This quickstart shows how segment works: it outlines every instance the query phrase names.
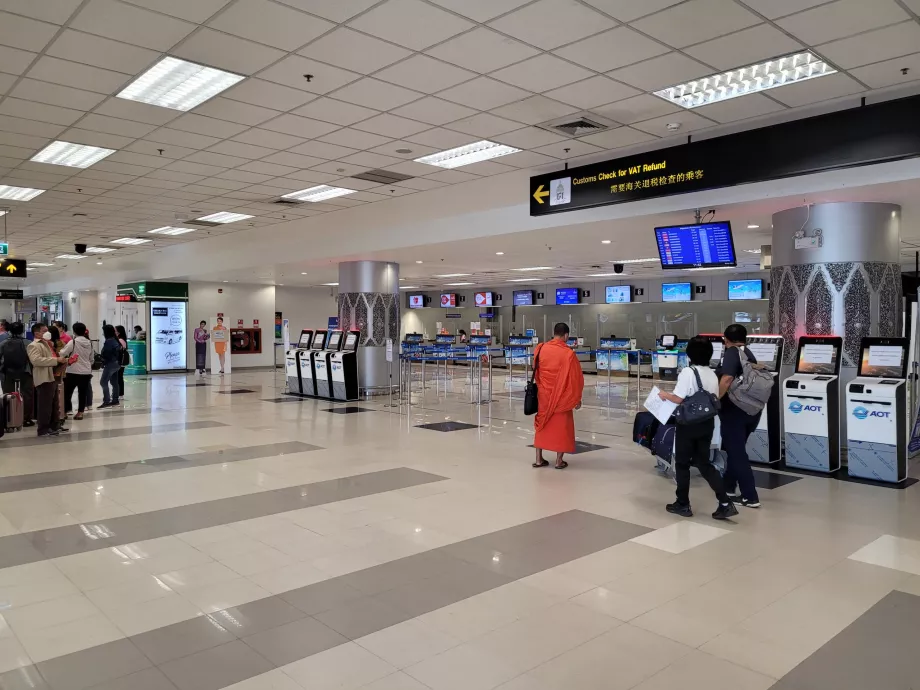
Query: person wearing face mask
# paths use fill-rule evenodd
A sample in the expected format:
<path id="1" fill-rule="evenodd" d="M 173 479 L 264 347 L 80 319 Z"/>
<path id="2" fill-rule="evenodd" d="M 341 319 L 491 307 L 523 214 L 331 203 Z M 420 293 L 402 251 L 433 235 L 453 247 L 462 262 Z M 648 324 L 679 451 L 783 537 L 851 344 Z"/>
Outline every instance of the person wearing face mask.
<path id="1" fill-rule="evenodd" d="M 61 416 L 56 410 L 56 382 L 54 374 L 54 368 L 67 362 L 67 358 L 58 356 L 51 344 L 52 335 L 44 324 L 36 323 L 32 328 L 33 340 L 28 346 L 27 351 L 32 367 L 32 372 L 37 411 L 36 417 L 38 437 L 57 436 L 59 432 L 54 429 L 54 422 Z"/>

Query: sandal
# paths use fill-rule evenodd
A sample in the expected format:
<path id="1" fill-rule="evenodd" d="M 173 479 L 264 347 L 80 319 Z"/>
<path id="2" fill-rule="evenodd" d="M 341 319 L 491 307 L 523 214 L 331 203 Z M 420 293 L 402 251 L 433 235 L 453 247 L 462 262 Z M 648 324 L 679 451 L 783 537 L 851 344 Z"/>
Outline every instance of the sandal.
<path id="1" fill-rule="evenodd" d="M 544 459 L 538 463 L 533 463 L 532 466 L 534 468 L 539 468 L 544 467 L 549 465 L 549 462 Z"/>
<path id="2" fill-rule="evenodd" d="M 568 467 L 568 462 L 563 460 L 560 464 L 555 464 L 554 469 L 560 470 L 564 469 Z"/>
<path id="3" fill-rule="evenodd" d="M 77 414 L 73 416 L 73 420 L 82 420 L 85 418 L 84 417 L 83 413 L 77 413 Z"/>

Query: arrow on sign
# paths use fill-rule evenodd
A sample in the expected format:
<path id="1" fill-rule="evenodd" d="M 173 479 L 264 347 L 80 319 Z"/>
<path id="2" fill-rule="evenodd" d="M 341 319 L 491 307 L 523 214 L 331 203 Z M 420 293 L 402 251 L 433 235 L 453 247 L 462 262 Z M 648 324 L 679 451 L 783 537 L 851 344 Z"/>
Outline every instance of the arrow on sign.
<path id="1" fill-rule="evenodd" d="M 537 189 L 533 195 L 533 198 L 541 205 L 545 203 L 543 200 L 544 198 L 549 196 L 550 192 L 544 190 L 544 185 L 541 184 Z"/>
<path id="2" fill-rule="evenodd" d="M 9 273 L 11 274 L 16 273 L 17 270 L 15 264 L 11 264 L 7 266 L 5 270 Z"/>

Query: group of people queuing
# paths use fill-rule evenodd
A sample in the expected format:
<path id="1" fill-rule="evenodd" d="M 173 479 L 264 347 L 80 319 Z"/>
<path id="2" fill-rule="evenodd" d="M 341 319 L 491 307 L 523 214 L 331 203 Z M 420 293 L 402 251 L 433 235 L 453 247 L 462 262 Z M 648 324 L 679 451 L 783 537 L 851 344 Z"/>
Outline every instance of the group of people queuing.
<path id="1" fill-rule="evenodd" d="M 748 438 L 758 426 L 762 410 L 752 413 L 733 402 L 730 392 L 740 383 L 746 367 L 749 376 L 757 360 L 746 346 L 747 330 L 743 325 L 733 324 L 725 330 L 723 338 L 725 347 L 721 365 L 715 370 L 709 366 L 714 352 L 711 340 L 700 336 L 690 338 L 687 348 L 689 365 L 680 372 L 673 392 L 660 392 L 661 399 L 680 405 L 702 390 L 709 394 L 714 402 L 712 414 L 704 420 L 676 425 L 673 460 L 677 484 L 676 500 L 665 507 L 668 512 L 685 518 L 693 515 L 689 498 L 690 468 L 695 465 L 715 493 L 718 503 L 712 518 L 725 520 L 739 514 L 736 505 L 753 508 L 761 506 L 746 447 Z M 576 353 L 566 345 L 570 329 L 564 322 L 555 326 L 553 339 L 536 347 L 534 351 L 533 380 L 537 387 L 538 407 L 534 421 L 536 457 L 532 467 L 541 468 L 550 464 L 543 456 L 544 451 L 556 452 L 554 467 L 559 470 L 568 467 L 563 455 L 576 451 L 574 412 L 582 406 L 584 376 Z M 727 458 L 724 475 L 713 465 L 711 452 L 717 419 L 721 436 L 721 449 Z"/>
<path id="2" fill-rule="evenodd" d="M 36 323 L 31 327 L 32 341 L 26 340 L 24 324 L 0 321 L 0 384 L 5 395 L 17 393 L 22 397 L 22 427 L 37 427 L 38 437 L 51 437 L 70 430 L 66 426 L 67 419 L 82 420 L 92 405 L 92 371 L 100 369 L 103 401 L 97 409 L 119 406 L 124 395 L 124 369 L 130 362 L 125 327 L 104 324 L 102 328 L 104 340 L 100 353 L 96 352 L 87 327 L 84 323 L 73 323 L 72 335 L 66 323 L 55 321 L 50 324 Z M 77 408 L 74 414 L 73 394 L 77 392 Z M 9 424 L 4 418 L 0 423 Z"/>

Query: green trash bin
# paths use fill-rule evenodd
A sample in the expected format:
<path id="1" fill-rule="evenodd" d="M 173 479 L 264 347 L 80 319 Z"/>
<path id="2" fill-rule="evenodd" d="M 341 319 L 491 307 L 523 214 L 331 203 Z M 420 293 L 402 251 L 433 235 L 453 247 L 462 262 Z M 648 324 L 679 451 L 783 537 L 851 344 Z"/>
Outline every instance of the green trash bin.
<path id="1" fill-rule="evenodd" d="M 146 341 L 136 340 L 129 340 L 127 344 L 130 357 L 130 365 L 125 368 L 125 376 L 142 376 L 147 374 L 147 345 Z"/>

